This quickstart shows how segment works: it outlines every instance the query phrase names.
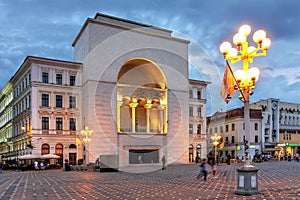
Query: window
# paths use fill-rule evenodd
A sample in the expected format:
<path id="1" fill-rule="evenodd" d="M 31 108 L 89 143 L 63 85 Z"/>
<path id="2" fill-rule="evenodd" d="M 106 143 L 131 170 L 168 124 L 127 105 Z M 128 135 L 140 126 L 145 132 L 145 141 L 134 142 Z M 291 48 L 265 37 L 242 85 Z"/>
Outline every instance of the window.
<path id="1" fill-rule="evenodd" d="M 189 98 L 192 99 L 193 99 L 193 90 L 190 90 L 189 93 Z"/>
<path id="2" fill-rule="evenodd" d="M 225 132 L 228 132 L 229 130 L 229 125 L 226 125 L 225 128 Z"/>
<path id="3" fill-rule="evenodd" d="M 231 143 L 235 143 L 235 137 L 233 135 L 231 138 Z"/>
<path id="4" fill-rule="evenodd" d="M 189 116 L 191 116 L 192 118 L 193 114 L 193 107 L 189 107 Z"/>
<path id="5" fill-rule="evenodd" d="M 198 107 L 197 110 L 197 116 L 200 117 L 201 117 L 201 107 Z"/>
<path id="6" fill-rule="evenodd" d="M 61 85 L 62 85 L 62 74 L 56 74 L 56 84 Z"/>
<path id="7" fill-rule="evenodd" d="M 47 144 L 43 144 L 42 146 L 42 150 L 41 154 L 43 155 L 51 153 L 50 152 L 50 146 Z"/>
<path id="8" fill-rule="evenodd" d="M 218 128 L 216 126 L 214 129 L 215 134 L 216 133 L 218 132 Z"/>
<path id="9" fill-rule="evenodd" d="M 63 130 L 63 118 L 56 118 L 56 130 Z"/>
<path id="10" fill-rule="evenodd" d="M 255 135 L 255 143 L 258 143 L 258 135 Z"/>
<path id="11" fill-rule="evenodd" d="M 73 131 L 77 130 L 76 129 L 76 119 L 74 118 L 70 118 L 69 123 L 69 129 Z"/>
<path id="12" fill-rule="evenodd" d="M 56 107 L 58 107 L 62 108 L 63 106 L 63 96 L 61 95 L 56 95 Z"/>
<path id="13" fill-rule="evenodd" d="M 225 143 L 228 144 L 229 142 L 229 138 L 227 137 L 225 137 Z"/>
<path id="14" fill-rule="evenodd" d="M 255 128 L 254 126 L 256 132 L 257 130 L 258 132 L 258 123 L 256 123 L 254 124 Z"/>
<path id="15" fill-rule="evenodd" d="M 49 94 L 42 94 L 42 106 L 50 107 L 49 106 Z"/>
<path id="16" fill-rule="evenodd" d="M 193 134 L 193 124 L 189 124 L 189 134 Z"/>
<path id="17" fill-rule="evenodd" d="M 201 134 L 201 124 L 198 124 L 197 129 L 197 134 Z"/>
<path id="18" fill-rule="evenodd" d="M 70 76 L 70 86 L 75 86 L 76 78 L 76 76 Z"/>
<path id="19" fill-rule="evenodd" d="M 201 99 L 201 91 L 197 91 L 197 99 Z"/>
<path id="20" fill-rule="evenodd" d="M 49 117 L 42 117 L 42 130 L 49 130 Z"/>
<path id="21" fill-rule="evenodd" d="M 235 124 L 233 123 L 231 128 L 233 132 L 234 130 L 235 132 Z"/>
<path id="22" fill-rule="evenodd" d="M 47 72 L 43 72 L 42 75 L 42 82 L 44 83 L 48 83 L 49 74 Z"/>
<path id="23" fill-rule="evenodd" d="M 220 133 L 223 133 L 223 126 L 220 126 Z"/>
<path id="24" fill-rule="evenodd" d="M 72 96 L 70 96 L 69 99 L 69 108 L 76 108 L 76 97 Z"/>
<path id="25" fill-rule="evenodd" d="M 62 155 L 63 153 L 63 145 L 61 144 L 57 144 L 55 147 L 55 154 L 58 155 Z"/>

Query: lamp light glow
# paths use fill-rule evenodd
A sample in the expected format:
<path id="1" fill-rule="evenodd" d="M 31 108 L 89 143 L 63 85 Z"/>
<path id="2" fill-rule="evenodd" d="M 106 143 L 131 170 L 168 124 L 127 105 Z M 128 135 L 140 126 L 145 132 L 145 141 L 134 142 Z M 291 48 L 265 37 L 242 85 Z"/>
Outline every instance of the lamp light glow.
<path id="1" fill-rule="evenodd" d="M 253 41 L 257 43 L 261 43 L 266 37 L 266 32 L 263 30 L 257 30 L 253 35 Z"/>
<path id="2" fill-rule="evenodd" d="M 251 32 L 251 26 L 250 26 L 246 24 L 245 24 L 240 27 L 238 32 L 246 36 L 248 36 Z"/>
<path id="3" fill-rule="evenodd" d="M 246 39 L 246 36 L 240 33 L 236 33 L 233 38 L 233 43 L 237 45 L 241 45 L 242 43 L 246 41 L 247 37 Z"/>
<path id="4" fill-rule="evenodd" d="M 236 48 L 231 48 L 229 52 L 228 53 L 229 58 L 230 57 L 239 55 L 238 54 L 238 52 Z"/>
<path id="5" fill-rule="evenodd" d="M 248 46 L 248 54 L 255 54 L 256 52 L 255 53 L 256 48 L 254 46 L 250 46 L 249 48 Z"/>
<path id="6" fill-rule="evenodd" d="M 219 49 L 222 54 L 225 54 L 229 52 L 232 47 L 232 46 L 230 42 L 224 42 L 220 45 Z"/>
<path id="7" fill-rule="evenodd" d="M 265 38 L 262 42 L 262 49 L 266 50 L 270 47 L 271 43 L 271 40 L 269 38 Z"/>
<path id="8" fill-rule="evenodd" d="M 260 71 L 257 67 L 251 67 L 250 69 L 249 67 L 248 75 L 249 73 L 249 77 L 252 81 L 253 78 L 255 81 L 255 82 L 259 79 Z"/>

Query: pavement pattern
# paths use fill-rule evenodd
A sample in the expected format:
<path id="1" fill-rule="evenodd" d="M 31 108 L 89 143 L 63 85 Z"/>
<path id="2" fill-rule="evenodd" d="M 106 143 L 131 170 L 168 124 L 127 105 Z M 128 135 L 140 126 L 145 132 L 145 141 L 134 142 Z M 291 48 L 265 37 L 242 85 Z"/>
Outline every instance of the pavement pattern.
<path id="1" fill-rule="evenodd" d="M 7 170 L 0 174 L 0 200 L 56 200 L 60 199 L 67 200 L 91 200 L 95 199 L 104 200 L 154 200 L 158 199 L 163 200 L 184 200 L 217 199 L 221 200 L 242 199 L 283 200 L 296 199 L 300 199 L 300 162 L 276 161 L 269 161 L 271 162 L 257 163 L 252 164 L 259 168 L 258 175 L 258 184 L 259 194 L 250 196 L 235 195 L 234 193 L 237 187 L 237 173 L 236 169 L 243 164 L 219 165 L 217 170 L 218 178 L 210 178 L 206 181 L 202 180 L 197 180 L 196 177 L 200 169 L 197 165 L 193 164 L 187 165 L 169 165 L 166 170 L 158 170 L 146 173 L 139 173 L 139 169 L 143 166 L 137 166 L 130 168 L 136 173 L 120 172 L 110 172 L 102 173 L 98 172 L 76 171 L 72 171 L 68 172 L 61 170 L 25 171 L 20 172 Z"/>

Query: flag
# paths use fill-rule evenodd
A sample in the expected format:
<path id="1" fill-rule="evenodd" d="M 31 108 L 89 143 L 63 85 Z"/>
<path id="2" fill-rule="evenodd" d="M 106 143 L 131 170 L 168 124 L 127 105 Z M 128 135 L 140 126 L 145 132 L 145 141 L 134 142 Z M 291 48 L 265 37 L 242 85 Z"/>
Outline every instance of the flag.
<path id="1" fill-rule="evenodd" d="M 222 83 L 222 86 L 221 95 L 227 104 L 229 104 L 228 103 L 234 94 L 235 93 L 236 83 L 235 78 L 231 69 L 229 65 L 228 61 L 226 61 L 226 66 Z"/>

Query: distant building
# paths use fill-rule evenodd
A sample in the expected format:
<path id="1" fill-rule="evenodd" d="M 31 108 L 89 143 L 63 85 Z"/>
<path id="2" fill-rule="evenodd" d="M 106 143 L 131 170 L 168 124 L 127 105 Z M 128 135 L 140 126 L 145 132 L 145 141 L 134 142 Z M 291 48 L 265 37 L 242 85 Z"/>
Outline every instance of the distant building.
<path id="1" fill-rule="evenodd" d="M 196 155 L 200 158 L 206 158 L 207 154 L 207 149 L 206 126 L 206 105 L 207 101 L 206 96 L 206 88 L 210 82 L 199 81 L 195 80 L 189 80 L 190 85 L 189 96 L 189 145 L 190 143 L 189 150 L 189 162 L 195 162 Z"/>
<path id="2" fill-rule="evenodd" d="M 188 47 L 189 41 L 173 37 L 170 30 L 163 29 L 98 13 L 93 19 L 88 18 L 73 43 L 74 51 L 74 62 L 29 56 L 24 61 L 18 70 L 2 90 L 0 96 L 0 162 L 25 164 L 24 156 L 31 156 L 39 159 L 48 154 L 55 154 L 59 156 L 58 164 L 63 165 L 66 160 L 71 164 L 94 163 L 98 160 L 100 155 L 118 155 L 118 166 L 124 166 L 148 164 L 160 166 L 162 157 L 166 155 L 167 163 L 188 163 L 193 160 L 196 154 L 206 155 L 206 115 L 206 94 L 205 90 L 208 83 L 203 81 L 189 80 L 188 73 Z M 88 127 L 93 131 L 88 140 L 84 140 L 81 131 Z M 193 146 L 193 152 L 189 154 L 189 145 Z M 193 133 L 189 135 L 189 128 L 193 128 Z M 189 111 L 189 107 L 193 108 L 193 115 Z"/>
<path id="3" fill-rule="evenodd" d="M 208 152 L 214 152 L 214 147 L 212 143 L 211 136 L 216 133 L 222 137 L 220 141 L 220 145 L 218 146 L 217 153 L 220 158 L 225 158 L 229 153 L 232 158 L 238 157 L 240 159 L 244 158 L 245 154 L 244 147 L 245 134 L 244 111 L 244 107 L 238 108 L 224 112 L 217 112 L 211 116 L 207 118 L 208 134 L 207 133 L 208 141 Z M 250 109 L 250 139 L 249 143 L 250 157 L 251 159 L 256 154 L 261 153 L 261 139 L 262 121 L 261 110 L 257 109 Z"/>
<path id="4" fill-rule="evenodd" d="M 263 151 L 272 155 L 277 155 L 281 153 L 290 153 L 293 155 L 296 153 L 300 153 L 300 147 L 299 149 L 300 141 L 300 104 L 294 103 L 282 102 L 278 99 L 270 98 L 269 99 L 263 100 L 250 104 L 250 108 L 261 109 L 263 118 L 262 129 L 262 141 Z"/>

